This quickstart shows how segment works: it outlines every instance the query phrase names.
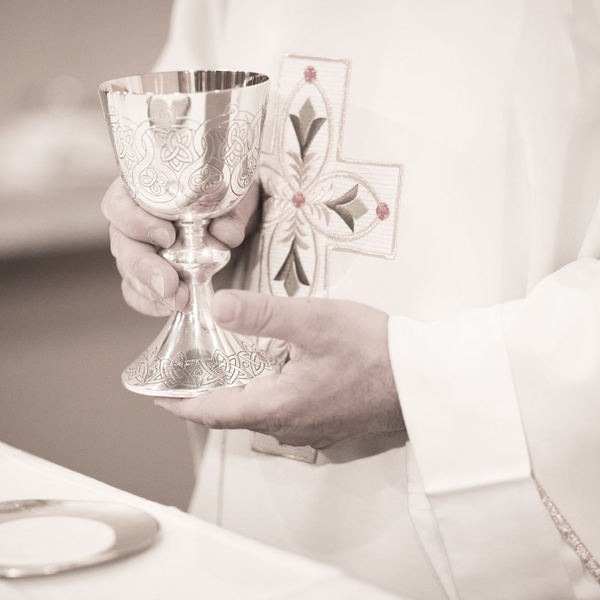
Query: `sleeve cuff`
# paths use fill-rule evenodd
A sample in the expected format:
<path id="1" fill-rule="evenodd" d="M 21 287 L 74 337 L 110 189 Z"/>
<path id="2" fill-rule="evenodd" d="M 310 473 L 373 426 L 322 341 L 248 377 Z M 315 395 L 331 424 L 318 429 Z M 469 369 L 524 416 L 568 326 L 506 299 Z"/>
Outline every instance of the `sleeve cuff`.
<path id="1" fill-rule="evenodd" d="M 429 494 L 468 488 L 529 477 L 531 469 L 523 427 L 513 385 L 500 322 L 500 308 L 494 308 L 466 312 L 450 320 L 427 325 L 402 317 L 390 317 L 389 342 L 390 356 L 406 425 L 425 485 L 425 492 Z"/>

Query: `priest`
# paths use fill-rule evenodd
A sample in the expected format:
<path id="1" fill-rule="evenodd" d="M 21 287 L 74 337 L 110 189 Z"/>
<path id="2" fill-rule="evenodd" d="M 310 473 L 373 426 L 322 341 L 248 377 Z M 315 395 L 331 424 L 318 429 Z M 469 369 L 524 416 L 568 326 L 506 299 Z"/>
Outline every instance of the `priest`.
<path id="1" fill-rule="evenodd" d="M 211 222 L 210 233 L 238 251 L 221 285 L 214 299 L 213 316 L 222 327 L 265 339 L 269 351 L 285 362 L 281 373 L 191 399 L 157 399 L 157 405 L 191 422 L 198 475 L 190 511 L 243 535 L 338 566 L 357 577 L 416 600 L 588 600 L 600 598 L 600 296 L 600 3 L 593 0 L 544 0 L 423 2 L 407 0 L 227 0 L 176 0 L 168 42 L 155 70 L 219 68 L 261 71 L 273 77 L 259 180 L 235 210 Z M 142 313 L 163 316 L 186 306 L 187 292 L 174 269 L 155 252 L 174 243 L 174 226 L 142 211 L 117 180 L 102 201 L 127 303 Z"/>

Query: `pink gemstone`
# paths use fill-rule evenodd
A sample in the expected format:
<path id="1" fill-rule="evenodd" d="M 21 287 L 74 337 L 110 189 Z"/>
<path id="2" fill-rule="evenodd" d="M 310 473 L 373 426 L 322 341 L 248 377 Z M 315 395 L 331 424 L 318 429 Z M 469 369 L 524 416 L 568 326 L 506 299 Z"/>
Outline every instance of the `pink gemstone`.
<path id="1" fill-rule="evenodd" d="M 292 203 L 293 203 L 295 207 L 299 209 L 305 202 L 306 200 L 304 196 L 301 192 L 296 192 L 292 198 Z"/>
<path id="2" fill-rule="evenodd" d="M 380 203 L 377 207 L 376 212 L 377 216 L 381 221 L 385 220 L 389 217 L 390 211 L 388 205 L 385 203 Z"/>
<path id="3" fill-rule="evenodd" d="M 309 66 L 304 70 L 304 75 L 305 81 L 309 83 L 313 83 L 316 79 L 316 71 L 314 67 L 313 66 Z"/>

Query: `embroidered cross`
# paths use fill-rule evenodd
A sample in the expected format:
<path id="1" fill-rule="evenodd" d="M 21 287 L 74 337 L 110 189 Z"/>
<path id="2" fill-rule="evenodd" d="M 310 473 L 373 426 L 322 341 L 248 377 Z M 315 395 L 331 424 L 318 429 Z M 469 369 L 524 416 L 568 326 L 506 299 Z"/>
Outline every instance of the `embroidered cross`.
<path id="1" fill-rule="evenodd" d="M 265 193 L 259 286 L 260 292 L 293 297 L 327 297 L 329 292 L 329 270 L 330 252 L 336 250 L 389 259 L 395 258 L 397 221 L 403 170 L 400 164 L 359 161 L 342 157 L 345 120 L 350 73 L 350 60 L 288 55 L 283 58 L 280 70 L 271 148 L 264 148 L 261 159 L 260 178 Z M 266 349 L 274 359 L 285 357 L 288 348 L 273 340 Z M 308 458 L 294 455 L 304 461 Z M 277 454 L 289 455 L 288 451 Z"/>

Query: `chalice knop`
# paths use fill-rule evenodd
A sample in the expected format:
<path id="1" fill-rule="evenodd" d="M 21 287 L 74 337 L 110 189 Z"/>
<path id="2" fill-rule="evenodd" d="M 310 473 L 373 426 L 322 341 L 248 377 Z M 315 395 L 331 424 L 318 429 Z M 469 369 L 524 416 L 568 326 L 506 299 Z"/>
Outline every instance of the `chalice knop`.
<path id="1" fill-rule="evenodd" d="M 178 236 L 173 246 L 159 253 L 174 266 L 189 289 L 189 301 L 185 309 L 172 315 L 155 341 L 122 374 L 124 386 L 137 393 L 156 396 L 190 397 L 218 387 L 245 384 L 253 378 L 273 373 L 276 366 L 248 338 L 222 329 L 215 324 L 211 315 L 212 275 L 226 265 L 230 257 L 230 250 L 207 234 L 207 228 L 211 219 L 231 211 L 248 191 L 258 165 L 269 85 L 268 77 L 258 73 L 235 71 L 180 71 L 129 76 L 100 84 L 100 96 L 121 175 L 131 194 L 141 208 L 158 217 L 174 221 Z"/>

